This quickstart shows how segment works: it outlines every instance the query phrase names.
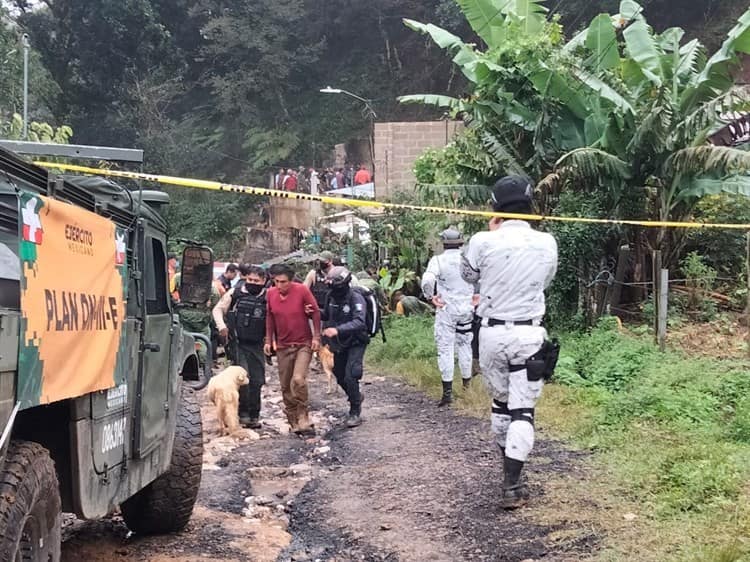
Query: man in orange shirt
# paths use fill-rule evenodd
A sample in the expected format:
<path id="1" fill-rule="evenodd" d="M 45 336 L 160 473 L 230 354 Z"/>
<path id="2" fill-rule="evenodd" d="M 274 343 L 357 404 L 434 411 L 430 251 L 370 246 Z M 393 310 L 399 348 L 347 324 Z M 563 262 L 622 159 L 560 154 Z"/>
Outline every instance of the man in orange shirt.
<path id="1" fill-rule="evenodd" d="M 361 185 L 369 183 L 372 181 L 371 175 L 364 164 L 360 164 L 360 168 L 357 172 L 354 177 L 354 185 Z"/>

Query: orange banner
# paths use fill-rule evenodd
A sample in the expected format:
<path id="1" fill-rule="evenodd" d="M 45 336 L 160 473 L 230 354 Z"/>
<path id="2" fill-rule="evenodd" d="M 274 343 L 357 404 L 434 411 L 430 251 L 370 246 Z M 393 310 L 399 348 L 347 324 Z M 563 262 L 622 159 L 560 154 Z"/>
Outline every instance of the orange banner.
<path id="1" fill-rule="evenodd" d="M 20 197 L 21 213 L 21 255 L 25 282 L 21 303 L 24 320 L 20 357 L 19 396 L 24 406 L 61 400 L 112 387 L 116 384 L 115 370 L 125 322 L 126 234 L 105 218 L 69 204 L 35 194 L 22 192 Z"/>

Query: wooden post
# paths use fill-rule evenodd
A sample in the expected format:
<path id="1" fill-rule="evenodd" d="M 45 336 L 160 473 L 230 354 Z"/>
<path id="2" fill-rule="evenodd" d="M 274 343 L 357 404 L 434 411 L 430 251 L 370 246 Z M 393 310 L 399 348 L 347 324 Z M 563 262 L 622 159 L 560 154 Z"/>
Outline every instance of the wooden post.
<path id="1" fill-rule="evenodd" d="M 615 275 L 615 282 L 609 293 L 609 306 L 617 306 L 621 303 L 622 283 L 624 282 L 626 273 L 630 262 L 630 249 L 628 245 L 624 245 L 620 247 L 618 254 L 618 258 Z"/>
<path id="2" fill-rule="evenodd" d="M 654 314 L 653 325 L 655 341 L 657 344 L 659 341 L 658 335 L 659 333 L 659 323 L 660 293 L 660 272 L 662 268 L 661 251 L 659 250 L 654 250 L 652 258 L 652 285 L 653 289 L 652 294 L 652 299 L 654 310 Z"/>
<path id="3" fill-rule="evenodd" d="M 659 301 L 658 314 L 658 329 L 657 331 L 658 343 L 660 351 L 665 352 L 668 310 L 668 293 L 669 295 L 668 283 L 669 271 L 666 269 L 661 269 L 660 276 Z"/>

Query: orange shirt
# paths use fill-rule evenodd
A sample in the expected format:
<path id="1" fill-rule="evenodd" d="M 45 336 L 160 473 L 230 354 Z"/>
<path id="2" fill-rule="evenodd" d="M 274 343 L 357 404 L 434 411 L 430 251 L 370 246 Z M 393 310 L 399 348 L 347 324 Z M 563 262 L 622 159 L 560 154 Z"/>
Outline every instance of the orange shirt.
<path id="1" fill-rule="evenodd" d="M 364 169 L 360 169 L 355 175 L 354 180 L 355 185 L 360 185 L 372 182 L 371 175 L 368 170 Z"/>

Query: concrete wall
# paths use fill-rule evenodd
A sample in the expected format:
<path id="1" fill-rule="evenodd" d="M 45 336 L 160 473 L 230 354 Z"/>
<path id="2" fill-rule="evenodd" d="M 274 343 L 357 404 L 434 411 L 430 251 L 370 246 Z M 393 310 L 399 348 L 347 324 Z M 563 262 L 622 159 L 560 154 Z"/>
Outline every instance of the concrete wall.
<path id="1" fill-rule="evenodd" d="M 248 227 L 246 237 L 246 247 L 243 257 L 243 261 L 247 263 L 259 264 L 269 259 L 290 253 L 298 249 L 300 244 L 299 230 L 287 227 L 272 227 L 268 228 Z"/>
<path id="2" fill-rule="evenodd" d="M 463 131 L 463 122 L 442 120 L 429 122 L 407 122 L 375 123 L 375 191 L 377 199 L 387 197 L 396 191 L 414 189 L 415 179 L 412 169 L 415 161 L 427 148 L 436 148 L 444 146 L 453 139 L 458 132 Z"/>
<path id="3" fill-rule="evenodd" d="M 304 230 L 308 230 L 322 214 L 321 203 L 303 200 L 291 199 L 286 199 L 272 196 L 269 200 L 268 212 L 269 210 L 269 223 L 271 227 L 289 227 Z"/>

